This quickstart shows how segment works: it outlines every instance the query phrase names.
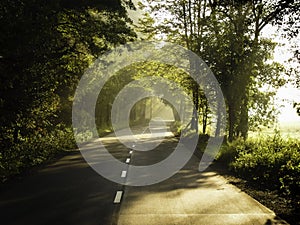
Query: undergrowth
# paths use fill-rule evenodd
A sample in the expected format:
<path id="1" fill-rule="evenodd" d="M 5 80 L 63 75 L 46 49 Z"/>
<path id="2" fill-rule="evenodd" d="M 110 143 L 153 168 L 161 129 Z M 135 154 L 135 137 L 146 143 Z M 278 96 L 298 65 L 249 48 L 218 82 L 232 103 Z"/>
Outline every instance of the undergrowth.
<path id="1" fill-rule="evenodd" d="M 2 142 L 2 148 L 0 152 L 0 182 L 5 182 L 9 178 L 13 176 L 21 173 L 25 170 L 34 166 L 41 164 L 57 155 L 60 152 L 67 150 L 76 148 L 72 130 L 69 128 L 62 129 L 57 129 L 48 133 L 28 136 L 21 139 L 16 143 L 12 143 L 4 145 Z"/>
<path id="2" fill-rule="evenodd" d="M 299 193 L 300 185 L 300 141 L 289 138 L 287 139 L 282 137 L 279 132 L 275 132 L 275 135 L 255 138 L 249 138 L 248 140 L 238 139 L 230 143 L 224 144 L 221 149 L 217 159 L 227 165 L 229 169 L 244 179 L 252 181 L 269 190 L 277 190 L 290 201 L 290 202 L 298 213 L 299 212 L 300 204 L 300 197 Z"/>

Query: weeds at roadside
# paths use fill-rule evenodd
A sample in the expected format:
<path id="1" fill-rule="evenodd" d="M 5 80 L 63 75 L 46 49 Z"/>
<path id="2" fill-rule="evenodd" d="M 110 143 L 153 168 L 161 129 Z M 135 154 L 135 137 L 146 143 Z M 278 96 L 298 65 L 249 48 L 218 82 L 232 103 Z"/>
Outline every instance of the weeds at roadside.
<path id="1" fill-rule="evenodd" d="M 273 191 L 278 192 L 280 196 L 286 199 L 286 200 L 293 210 L 293 214 L 299 216 L 300 206 L 300 197 L 299 193 L 300 185 L 300 141 L 291 138 L 283 139 L 279 132 L 275 132 L 274 136 L 269 136 L 250 138 L 245 141 L 241 139 L 237 139 L 231 143 L 227 143 L 223 145 L 216 160 L 228 166 L 228 169 L 239 177 L 254 183 L 262 189 L 269 191 Z"/>

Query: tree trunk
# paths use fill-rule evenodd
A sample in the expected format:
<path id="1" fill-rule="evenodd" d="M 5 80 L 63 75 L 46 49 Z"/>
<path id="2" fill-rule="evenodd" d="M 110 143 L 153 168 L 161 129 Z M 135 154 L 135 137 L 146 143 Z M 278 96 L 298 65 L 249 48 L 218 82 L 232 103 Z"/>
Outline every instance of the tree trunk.
<path id="1" fill-rule="evenodd" d="M 242 138 L 245 140 L 247 139 L 249 126 L 248 105 L 248 99 L 249 98 L 245 97 L 244 98 L 241 105 L 241 111 L 240 115 L 239 128 L 238 130 Z"/>
<path id="2" fill-rule="evenodd" d="M 232 104 L 228 103 L 229 125 L 229 129 L 228 138 L 229 142 L 232 142 L 234 138 L 234 129 L 236 120 L 235 117 L 235 108 Z"/>
<path id="3" fill-rule="evenodd" d="M 222 117 L 219 107 L 220 109 L 219 102 L 217 102 L 218 106 L 217 107 L 217 120 L 216 124 L 215 137 L 219 137 L 220 135 L 221 129 L 221 125 Z"/>
<path id="4" fill-rule="evenodd" d="M 194 84 L 193 93 L 193 99 L 194 105 L 192 118 L 191 123 L 191 128 L 192 130 L 196 130 L 196 133 L 198 133 L 198 117 L 199 101 L 199 88 L 197 83 Z"/>
<path id="5" fill-rule="evenodd" d="M 205 113 L 203 114 L 202 125 L 202 130 L 203 134 L 206 134 L 207 122 L 208 117 L 207 113 Z"/>

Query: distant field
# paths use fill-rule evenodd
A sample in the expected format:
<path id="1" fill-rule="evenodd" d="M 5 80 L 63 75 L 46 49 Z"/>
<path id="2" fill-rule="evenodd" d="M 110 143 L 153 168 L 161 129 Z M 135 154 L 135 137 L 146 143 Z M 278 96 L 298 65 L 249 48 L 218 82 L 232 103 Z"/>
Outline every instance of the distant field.
<path id="1" fill-rule="evenodd" d="M 297 122 L 286 122 L 282 123 L 278 126 L 281 136 L 283 137 L 296 139 L 300 139 L 300 121 L 295 121 Z M 272 128 L 266 129 L 268 128 L 263 129 L 260 131 L 254 132 L 250 131 L 249 133 L 249 137 L 255 137 L 272 136 L 275 134 L 275 129 L 276 127 Z"/>

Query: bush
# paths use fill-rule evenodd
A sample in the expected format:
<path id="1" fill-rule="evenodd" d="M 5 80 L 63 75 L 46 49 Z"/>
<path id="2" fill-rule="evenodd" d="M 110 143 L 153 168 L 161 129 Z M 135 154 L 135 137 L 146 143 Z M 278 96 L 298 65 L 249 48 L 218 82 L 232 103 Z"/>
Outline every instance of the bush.
<path id="1" fill-rule="evenodd" d="M 181 135 L 182 129 L 181 123 L 177 121 L 175 121 L 171 124 L 170 128 L 171 132 L 175 135 L 173 136 L 179 137 Z"/>
<path id="2" fill-rule="evenodd" d="M 12 144 L 7 148 L 2 150 L 0 153 L 0 175 L 1 183 L 8 179 L 8 177 L 21 173 L 24 169 L 32 167 L 40 164 L 54 157 L 58 153 L 66 150 L 71 149 L 76 147 L 74 139 L 72 130 L 68 128 L 60 128 L 48 133 L 43 135 L 39 134 L 28 137 L 23 138 L 20 142 Z"/>
<path id="3" fill-rule="evenodd" d="M 281 190 L 286 194 L 294 199 L 294 201 L 293 201 L 298 209 L 300 208 L 300 196 L 299 192 L 300 184 L 300 159 L 299 146 L 297 145 L 295 149 L 299 150 L 296 152 L 289 151 L 289 157 L 287 158 L 287 162 L 283 165 L 281 166 L 280 171 L 280 176 L 279 180 L 281 185 Z"/>
<path id="4" fill-rule="evenodd" d="M 235 159 L 239 152 L 244 152 L 248 151 L 245 149 L 247 149 L 245 141 L 242 139 L 238 139 L 230 143 L 225 143 L 222 145 L 220 150 L 217 156 L 217 160 L 228 165 L 235 160 Z"/>
<path id="5" fill-rule="evenodd" d="M 237 140 L 231 143 L 222 146 L 218 159 L 219 160 L 228 164 L 229 168 L 240 176 L 248 180 L 251 180 L 263 185 L 264 187 L 275 190 L 277 189 L 290 198 L 299 206 L 299 195 L 298 191 L 300 187 L 300 143 L 298 140 L 290 139 L 283 139 L 278 132 L 273 136 L 269 136 L 264 138 L 250 139 L 246 141 L 241 140 Z"/>

